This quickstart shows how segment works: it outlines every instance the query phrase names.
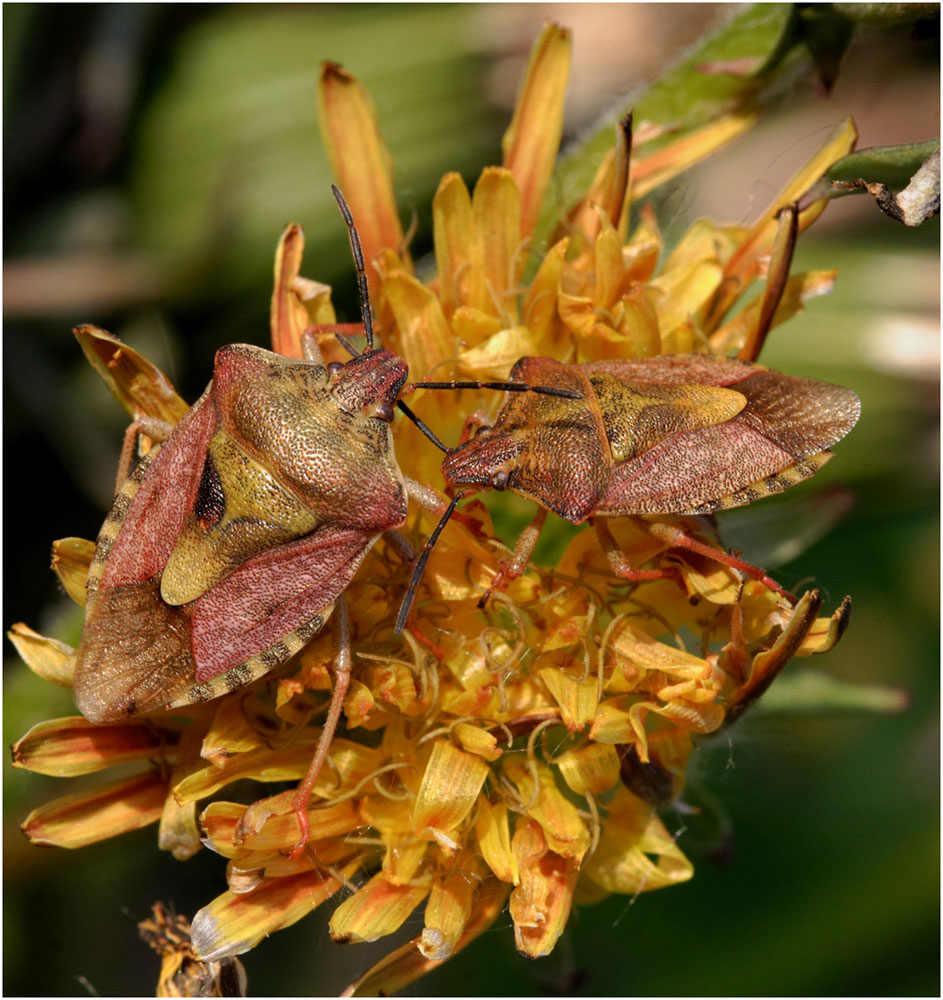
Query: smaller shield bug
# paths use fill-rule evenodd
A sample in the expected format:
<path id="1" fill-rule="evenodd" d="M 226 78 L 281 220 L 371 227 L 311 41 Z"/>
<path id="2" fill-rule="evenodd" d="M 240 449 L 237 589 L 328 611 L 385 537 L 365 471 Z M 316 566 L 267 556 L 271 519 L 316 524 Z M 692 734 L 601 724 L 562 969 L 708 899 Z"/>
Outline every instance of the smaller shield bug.
<path id="1" fill-rule="evenodd" d="M 446 482 L 464 489 L 453 501 L 481 489 L 511 490 L 537 502 L 539 510 L 492 584 L 492 590 L 525 570 L 549 510 L 576 525 L 591 520 L 614 573 L 634 581 L 668 576 L 670 570 L 635 570 L 616 543 L 602 518 L 631 515 L 698 515 L 747 504 L 808 478 L 832 456 L 829 448 L 853 428 L 861 409 L 853 391 L 814 380 L 781 374 L 751 362 L 705 355 L 666 355 L 634 360 L 566 364 L 547 358 L 522 357 L 514 366 L 509 378 L 568 389 L 579 399 L 529 395 L 508 397 L 491 426 L 483 426 L 446 456 L 441 467 Z M 704 554 L 781 590 L 762 570 L 699 542 L 674 526 L 645 520 L 647 530 L 662 541 Z M 419 559 L 396 625 L 402 629 L 427 553 L 445 522 L 444 516 Z"/>

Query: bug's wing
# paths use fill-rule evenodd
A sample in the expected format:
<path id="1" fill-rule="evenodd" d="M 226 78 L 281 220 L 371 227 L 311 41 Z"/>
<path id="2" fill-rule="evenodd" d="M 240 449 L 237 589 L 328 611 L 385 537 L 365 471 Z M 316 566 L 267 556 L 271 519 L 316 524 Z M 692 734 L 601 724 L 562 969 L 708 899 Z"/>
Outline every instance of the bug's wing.
<path id="1" fill-rule="evenodd" d="M 824 383 L 755 368 L 730 386 L 747 399 L 742 411 L 726 422 L 673 434 L 639 456 L 615 466 L 611 487 L 599 507 L 600 514 L 703 513 L 749 503 L 767 494 L 778 492 L 815 472 L 832 455 L 826 450 L 853 427 L 860 413 L 860 403 L 853 391 Z"/>
<path id="2" fill-rule="evenodd" d="M 154 449 L 138 465 L 119 491 L 112 508 L 100 532 L 89 576 L 88 590 L 148 579 L 162 570 L 175 543 L 182 524 L 192 508 L 199 488 L 203 466 L 192 457 L 204 454 L 218 425 L 218 418 L 209 386 L 164 444 Z"/>
<path id="3" fill-rule="evenodd" d="M 92 722 L 116 721 L 127 716 L 209 700 L 247 684 L 288 659 L 323 626 L 339 593 L 344 589 L 375 538 L 355 532 L 325 529 L 252 559 L 201 598 L 186 605 L 173 607 L 160 599 L 160 577 L 101 589 L 90 595 L 86 624 L 77 659 L 74 692 L 79 710 Z"/>

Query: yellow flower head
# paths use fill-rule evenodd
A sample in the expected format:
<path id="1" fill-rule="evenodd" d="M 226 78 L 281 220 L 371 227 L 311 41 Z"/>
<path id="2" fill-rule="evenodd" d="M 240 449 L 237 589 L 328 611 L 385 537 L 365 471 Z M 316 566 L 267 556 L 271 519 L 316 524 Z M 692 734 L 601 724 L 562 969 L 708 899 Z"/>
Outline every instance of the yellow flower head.
<path id="1" fill-rule="evenodd" d="M 304 851 L 295 851 L 299 828 L 289 789 L 248 804 L 224 798 L 235 781 L 296 782 L 305 774 L 320 732 L 313 724 L 333 685 L 331 630 L 316 637 L 285 669 L 207 704 L 97 727 L 78 716 L 37 725 L 14 748 L 16 766 L 68 777 L 138 760 L 139 773 L 41 807 L 23 825 L 33 842 L 75 847 L 158 821 L 160 846 L 185 859 L 205 845 L 225 858 L 228 889 L 194 916 L 193 960 L 225 962 L 339 893 L 330 931 L 338 941 L 372 941 L 394 932 L 423 905 L 423 929 L 352 987 L 361 992 L 395 992 L 472 941 L 508 906 L 518 950 L 532 958 L 551 952 L 575 903 L 666 887 L 690 878 L 694 870 L 657 812 L 683 795 L 686 766 L 697 739 L 729 723 L 760 695 L 792 656 L 826 651 L 847 623 L 847 601 L 830 617 L 818 618 L 822 598 L 815 590 L 796 600 L 724 552 L 710 525 L 701 518 L 615 519 L 579 530 L 553 565 L 511 565 L 483 504 L 472 498 L 445 527 L 429 558 L 403 635 L 392 629 L 412 573 L 408 558 L 385 538 L 374 545 L 347 590 L 354 672 L 344 705 L 345 723 L 312 790 Z M 369 98 L 355 78 L 333 63 L 322 71 L 319 110 L 333 169 L 360 231 L 379 341 L 408 362 L 412 380 L 502 381 L 521 357 L 552 358 L 565 364 L 686 354 L 755 359 L 767 331 L 831 286 L 833 272 L 788 273 L 795 236 L 822 211 L 823 201 L 798 211 L 795 200 L 855 142 L 851 123 L 843 124 L 751 227 L 696 222 L 666 259 L 653 211 L 643 202 L 630 232 L 630 204 L 751 125 L 747 115 L 732 115 L 645 155 L 658 129 L 625 119 L 590 188 L 566 216 L 548 224 L 541 216 L 560 137 L 570 54 L 569 33 L 551 23 L 535 44 L 497 166 L 485 167 L 471 193 L 457 173 L 444 176 L 433 201 L 435 272 L 419 271 L 410 258 L 394 199 L 391 165 Z M 303 332 L 314 328 L 326 361 L 345 361 L 328 286 L 300 277 L 303 233 L 289 225 L 278 246 L 271 316 L 274 349 L 300 357 Z M 130 413 L 176 424 L 187 408 L 150 362 L 100 330 L 79 328 L 81 345 Z M 431 391 L 417 385 L 409 404 L 441 439 L 454 442 L 491 423 L 506 398 L 489 390 Z M 70 684 L 73 652 L 19 625 L 11 636 L 28 665 L 50 681 Z M 406 420 L 396 419 L 396 457 L 406 475 L 423 484 L 441 484 L 440 456 Z M 55 567 L 68 592 L 81 603 L 94 545 L 69 538 L 57 543 Z M 424 510 L 406 521 L 406 539 L 421 547 L 437 520 Z M 741 295 L 762 275 L 766 291 L 733 313 Z M 619 575 L 620 559 L 640 573 Z"/>

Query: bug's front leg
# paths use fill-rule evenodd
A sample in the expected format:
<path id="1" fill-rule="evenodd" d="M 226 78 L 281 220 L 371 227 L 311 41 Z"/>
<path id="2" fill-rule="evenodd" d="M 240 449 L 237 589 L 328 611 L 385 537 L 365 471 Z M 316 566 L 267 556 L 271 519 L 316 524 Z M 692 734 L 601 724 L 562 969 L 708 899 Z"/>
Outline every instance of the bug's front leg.
<path id="1" fill-rule="evenodd" d="M 600 517 L 591 518 L 591 523 L 596 532 L 601 546 L 613 573 L 622 578 L 634 582 L 639 582 L 663 579 L 673 579 L 680 583 L 678 571 L 672 568 L 662 569 L 638 570 L 633 567 L 629 559 L 622 550 L 606 524 L 605 519 Z"/>
<path id="2" fill-rule="evenodd" d="M 308 843 L 309 825 L 306 811 L 312 790 L 327 757 L 349 686 L 351 670 L 350 630 L 346 599 L 342 594 L 336 599 L 333 617 L 335 644 L 333 662 L 334 684 L 331 700 L 314 755 L 305 776 L 299 785 L 292 800 L 292 805 L 299 827 L 299 840 L 288 856 L 294 858 L 300 855 Z"/>

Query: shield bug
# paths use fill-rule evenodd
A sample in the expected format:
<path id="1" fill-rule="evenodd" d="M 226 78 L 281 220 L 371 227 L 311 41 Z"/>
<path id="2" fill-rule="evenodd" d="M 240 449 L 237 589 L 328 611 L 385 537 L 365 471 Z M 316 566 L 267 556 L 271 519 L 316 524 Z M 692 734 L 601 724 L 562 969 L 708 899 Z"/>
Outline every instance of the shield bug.
<path id="1" fill-rule="evenodd" d="M 313 760 L 293 802 L 304 832 L 304 809 L 337 725 L 350 676 L 349 630 L 343 592 L 373 543 L 406 522 L 408 496 L 438 513 L 445 504 L 431 491 L 405 477 L 396 462 L 391 431 L 394 405 L 413 415 L 399 398 L 408 374 L 404 360 L 373 345 L 372 321 L 361 247 L 349 209 L 336 187 L 334 192 L 346 222 L 357 269 L 367 350 L 361 355 L 338 333 L 338 338 L 354 356 L 346 363 L 323 364 L 314 337 L 305 337 L 306 360 L 288 358 L 251 345 L 230 345 L 217 351 L 212 382 L 162 443 L 153 448 L 122 483 L 99 537 L 87 579 L 86 615 L 74 673 L 74 698 L 82 714 L 95 724 L 206 701 L 240 688 L 288 660 L 334 615 L 337 646 L 332 699 Z M 123 454 L 129 456 L 138 430 L 157 435 L 156 424 L 132 424 Z M 447 450 L 419 420 L 415 421 L 442 450 Z"/>
<path id="2" fill-rule="evenodd" d="M 538 513 L 493 583 L 492 590 L 525 569 L 549 510 L 576 525 L 591 519 L 614 572 L 634 581 L 668 576 L 665 570 L 635 570 L 617 545 L 602 518 L 629 515 L 698 515 L 747 504 L 808 478 L 831 457 L 830 447 L 848 433 L 858 419 L 861 404 L 853 391 L 830 384 L 778 373 L 751 362 L 704 355 L 667 355 L 634 360 L 566 364 L 547 358 L 522 357 L 511 370 L 511 379 L 569 389 L 578 399 L 530 395 L 508 397 L 491 426 L 484 426 L 448 454 L 441 465 L 447 483 L 465 488 L 460 497 L 484 488 L 512 490 L 539 503 Z M 663 542 L 700 552 L 781 589 L 759 569 L 697 541 L 678 528 L 646 521 L 646 528 Z M 419 560 L 397 624 L 401 628 L 428 549 L 444 523 L 444 517 Z"/>

